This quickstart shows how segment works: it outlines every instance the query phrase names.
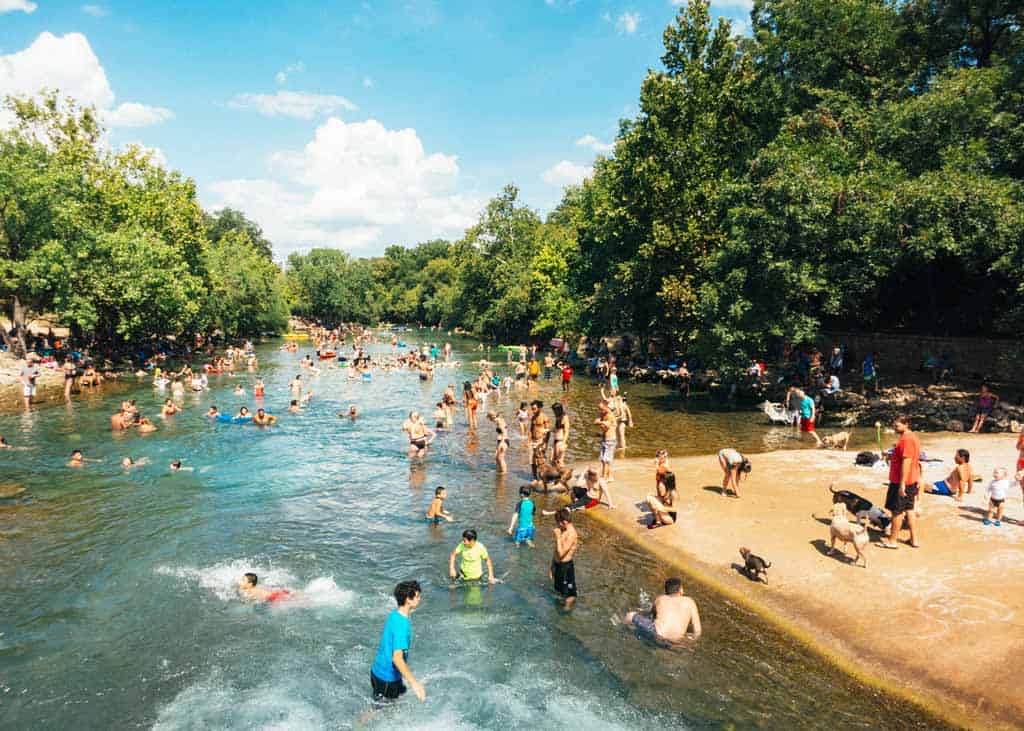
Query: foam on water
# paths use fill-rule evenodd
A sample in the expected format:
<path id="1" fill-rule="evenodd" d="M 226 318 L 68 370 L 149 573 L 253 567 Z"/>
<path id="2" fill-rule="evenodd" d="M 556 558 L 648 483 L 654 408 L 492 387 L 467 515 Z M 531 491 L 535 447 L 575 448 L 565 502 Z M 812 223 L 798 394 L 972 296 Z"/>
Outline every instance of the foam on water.
<path id="1" fill-rule="evenodd" d="M 259 575 L 260 585 L 270 588 L 289 588 L 297 594 L 291 601 L 277 603 L 274 609 L 284 609 L 290 607 L 345 607 L 351 604 L 356 596 L 354 592 L 338 587 L 333 577 L 325 576 L 315 578 L 302 587 L 297 586 L 297 579 L 287 570 L 274 567 L 264 567 L 254 561 L 240 560 L 231 560 L 205 568 L 160 566 L 155 569 L 156 573 L 196 583 L 199 587 L 212 593 L 224 602 L 234 602 L 239 600 L 238 587 L 239 579 L 246 571 Z"/>

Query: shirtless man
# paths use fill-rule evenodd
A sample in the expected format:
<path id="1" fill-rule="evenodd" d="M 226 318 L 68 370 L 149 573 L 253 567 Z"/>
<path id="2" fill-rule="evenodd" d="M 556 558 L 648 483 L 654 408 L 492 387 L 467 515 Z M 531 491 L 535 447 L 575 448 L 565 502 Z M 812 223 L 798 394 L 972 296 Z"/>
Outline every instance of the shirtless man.
<path id="1" fill-rule="evenodd" d="M 639 630 L 656 638 L 677 643 L 685 638 L 696 639 L 700 637 L 702 630 L 697 605 L 692 599 L 683 595 L 681 580 L 677 578 L 671 578 L 665 581 L 665 594 L 657 598 L 650 612 L 628 612 L 625 618 L 626 622 L 633 624 Z"/>
<path id="2" fill-rule="evenodd" d="M 290 382 L 289 387 L 290 391 L 294 398 L 298 399 L 301 395 L 302 389 L 302 385 L 301 374 L 299 374 Z"/>
<path id="3" fill-rule="evenodd" d="M 253 423 L 257 425 L 271 425 L 275 424 L 277 420 L 276 416 L 266 413 L 264 409 L 259 408 L 253 418 Z"/>
<path id="4" fill-rule="evenodd" d="M 567 508 L 563 508 L 557 512 L 556 521 L 556 527 L 553 532 L 555 540 L 552 561 L 549 574 L 553 581 L 555 590 L 562 596 L 564 605 L 567 610 L 572 607 L 578 595 L 578 588 L 576 584 L 573 560 L 578 547 L 578 535 L 571 521 L 571 511 Z"/>
<path id="5" fill-rule="evenodd" d="M 291 591 L 287 589 L 268 589 L 257 586 L 258 582 L 258 576 L 254 573 L 249 572 L 244 574 L 239 581 L 239 589 L 242 596 L 257 601 L 263 601 L 271 603 L 289 598 L 293 595 Z"/>
<path id="6" fill-rule="evenodd" d="M 123 407 L 110 417 L 111 430 L 118 431 L 126 429 L 131 426 L 133 420 L 129 421 L 126 417 Z"/>

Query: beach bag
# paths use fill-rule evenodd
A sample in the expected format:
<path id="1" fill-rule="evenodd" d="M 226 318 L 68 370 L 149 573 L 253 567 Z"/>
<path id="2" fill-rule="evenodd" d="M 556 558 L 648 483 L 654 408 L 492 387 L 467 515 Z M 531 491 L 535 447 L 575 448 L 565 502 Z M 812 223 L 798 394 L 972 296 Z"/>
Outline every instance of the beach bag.
<path id="1" fill-rule="evenodd" d="M 855 464 L 865 466 L 873 466 L 879 459 L 878 455 L 869 451 L 862 451 L 857 454 L 855 458 Z"/>

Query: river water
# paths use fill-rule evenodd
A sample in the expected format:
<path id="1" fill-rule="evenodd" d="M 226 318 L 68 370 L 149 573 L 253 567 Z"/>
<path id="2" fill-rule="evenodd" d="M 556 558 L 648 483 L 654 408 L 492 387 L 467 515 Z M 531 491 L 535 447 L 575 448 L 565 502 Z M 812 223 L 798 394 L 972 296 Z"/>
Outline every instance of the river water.
<path id="1" fill-rule="evenodd" d="M 752 615 L 690 580 L 684 583 L 700 606 L 706 632 L 700 641 L 681 650 L 655 649 L 613 620 L 657 591 L 669 572 L 620 536 L 582 517 L 576 522 L 583 542 L 576 565 L 582 596 L 571 615 L 558 609 L 546 574 L 552 548 L 548 524 L 539 521 L 537 548 L 514 548 L 503 532 L 530 466 L 514 435 L 508 477 L 495 475 L 492 427 L 482 418 L 478 437 L 468 436 L 463 422 L 437 439 L 425 460 L 409 460 L 400 423 L 412 407 L 429 414 L 447 382 L 461 383 L 472 368 L 440 370 L 433 383 L 421 383 L 413 373 L 376 374 L 371 381 L 348 381 L 341 370 L 326 369 L 310 383 L 317 396 L 300 416 L 284 414 L 299 355 L 278 352 L 276 344 L 259 348 L 267 408 L 282 417 L 272 429 L 212 422 L 202 415 L 212 402 L 226 412 L 254 405 L 250 374 L 214 376 L 209 392 L 181 398 L 185 410 L 149 435 L 110 433 L 107 420 L 121 398 L 136 397 L 144 415 L 156 416 L 164 395 L 143 384 L 114 384 L 60 406 L 0 416 L 0 432 L 20 449 L 0 451 L 0 488 L 25 487 L 20 495 L 0 501 L 0 726 L 8 728 L 352 728 L 558 728 L 878 728 L 884 720 L 900 729 L 940 725 L 916 708 L 884 696 L 844 676 Z M 794 445 L 790 430 L 769 427 L 748 412 L 707 411 L 652 384 L 627 386 L 638 427 L 631 433 L 630 456 L 651 456 L 662 445 L 676 454 L 712 452 L 727 443 L 751 452 Z M 424 583 L 424 599 L 413 619 L 411 666 L 428 688 L 425 705 L 410 696 L 396 707 L 369 716 L 369 667 L 396 582 L 410 577 Z M 447 555 L 465 528 L 475 527 L 505 582 L 495 587 L 451 590 L 446 579 Z M 300 590 L 299 599 L 270 607 L 240 602 L 234 588 L 241 573 L 252 570 L 266 583 Z M 593 418 L 596 388 L 581 377 L 568 396 L 569 413 L 580 425 Z M 427 526 L 422 517 L 436 485 L 447 485 L 454 525 Z M 576 458 L 594 458 L 594 437 L 576 430 L 569 452 Z M 97 461 L 77 470 L 63 466 L 74 447 Z M 454 340 L 463 363 L 479 357 L 473 342 Z M 497 402 L 515 432 L 512 414 L 520 396 Z M 555 381 L 540 384 L 540 399 L 561 397 Z M 335 415 L 351 403 L 363 411 L 356 422 Z M 167 465 L 179 457 L 195 471 L 171 474 Z M 118 463 L 128 455 L 148 463 L 125 472 Z M 244 399 L 231 392 L 238 381 L 247 387 Z"/>

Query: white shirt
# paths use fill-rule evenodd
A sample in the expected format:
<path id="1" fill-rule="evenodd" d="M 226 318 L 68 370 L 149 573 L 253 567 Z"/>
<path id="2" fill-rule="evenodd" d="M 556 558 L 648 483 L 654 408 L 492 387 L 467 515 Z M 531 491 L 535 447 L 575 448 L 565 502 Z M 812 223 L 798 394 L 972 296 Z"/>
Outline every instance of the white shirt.
<path id="1" fill-rule="evenodd" d="M 1008 479 L 1004 479 L 1000 480 L 993 480 L 988 487 L 988 494 L 991 499 L 1000 500 L 1005 500 L 1008 492 L 1010 480 Z"/>

